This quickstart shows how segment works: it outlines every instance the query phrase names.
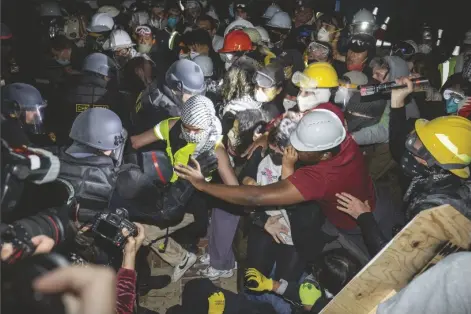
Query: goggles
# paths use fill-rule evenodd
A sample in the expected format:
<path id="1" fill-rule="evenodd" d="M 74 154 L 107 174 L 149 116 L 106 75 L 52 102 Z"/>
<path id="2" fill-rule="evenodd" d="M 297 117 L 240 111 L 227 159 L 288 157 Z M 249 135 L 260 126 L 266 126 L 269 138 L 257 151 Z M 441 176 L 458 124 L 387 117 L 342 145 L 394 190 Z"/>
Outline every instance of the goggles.
<path id="1" fill-rule="evenodd" d="M 137 26 L 135 32 L 136 34 L 142 36 L 151 36 L 152 34 L 152 33 L 151 29 L 147 26 Z"/>
<path id="2" fill-rule="evenodd" d="M 453 99 L 453 100 L 456 104 L 460 104 L 464 99 L 465 101 L 465 97 L 464 95 L 460 93 L 450 89 L 446 89 L 443 93 L 443 96 L 445 100 L 448 100 Z"/>
<path id="3" fill-rule="evenodd" d="M 436 165 L 443 169 L 448 170 L 463 169 L 467 167 L 467 165 L 461 164 L 443 164 L 437 161 L 425 147 L 414 130 L 408 137 L 405 144 L 407 150 L 414 155 L 426 161 L 428 167 Z"/>
<path id="4" fill-rule="evenodd" d="M 408 43 L 404 42 L 399 42 L 393 49 L 393 53 L 396 54 L 401 54 L 406 57 L 409 57 L 413 55 L 417 52 L 413 46 Z"/>
<path id="5" fill-rule="evenodd" d="M 275 86 L 276 84 L 275 80 L 270 77 L 266 74 L 261 72 L 256 72 L 253 77 L 253 83 L 263 88 L 271 88 Z"/>
<path id="6" fill-rule="evenodd" d="M 364 34 L 373 35 L 377 27 L 374 24 L 366 22 L 360 22 L 362 23 L 351 24 L 350 27 L 350 34 L 355 35 L 360 34 Z"/>
<path id="7" fill-rule="evenodd" d="M 311 42 L 308 47 L 308 50 L 309 54 L 313 53 L 317 53 L 323 55 L 323 56 L 327 56 L 329 54 L 330 50 L 330 48 L 329 47 L 318 42 Z"/>

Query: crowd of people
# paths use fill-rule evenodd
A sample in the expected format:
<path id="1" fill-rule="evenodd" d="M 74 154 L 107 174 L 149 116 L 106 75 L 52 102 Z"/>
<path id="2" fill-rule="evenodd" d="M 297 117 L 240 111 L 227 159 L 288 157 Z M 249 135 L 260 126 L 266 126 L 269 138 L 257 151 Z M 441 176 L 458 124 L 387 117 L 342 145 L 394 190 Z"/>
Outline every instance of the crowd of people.
<path id="1" fill-rule="evenodd" d="M 1 24 L 2 139 L 11 147 L 29 146 L 49 150 L 60 158 L 59 178 L 71 184 L 79 207 L 99 212 L 125 207 L 139 231 L 134 237 L 124 230 L 127 242 L 123 250 L 122 265 L 117 267 L 118 284 L 109 271 L 94 266 L 63 268 L 34 282 L 35 289 L 42 292 L 72 291 L 87 304 L 78 313 L 154 313 L 136 304 L 136 297 L 180 280 L 189 269 L 197 265 L 200 278 L 187 283 L 182 296 L 182 304 L 169 309 L 167 313 L 317 313 L 419 212 L 448 203 L 471 220 L 471 30 L 448 54 L 434 39 L 433 30 L 425 24 L 420 34 L 404 34 L 402 42 L 386 42 L 389 17 L 381 26 L 375 8 L 361 9 L 349 20 L 338 10 L 318 12 L 315 0 L 296 0 L 293 11 L 285 12 L 276 2 L 259 10 L 251 0 L 219 1 L 128 0 L 97 5 L 97 1 L 45 2 L 38 6 L 38 38 L 41 61 L 32 69 L 25 67 L 17 48 L 21 39 L 5 23 Z M 450 257 L 411 283 L 409 287 L 379 307 L 377 313 L 445 313 L 470 313 L 469 293 L 454 294 L 453 302 L 447 297 L 457 290 L 470 291 L 469 277 L 454 274 L 458 269 L 469 271 L 470 253 L 460 253 Z M 143 245 L 174 268 L 171 278 L 140 272 L 136 256 Z M 101 248 L 89 249 L 94 245 L 82 230 L 78 236 L 86 243 L 83 257 L 89 264 L 106 264 L 110 254 Z M 239 293 L 218 288 L 212 281 L 234 276 L 237 269 Z M 55 245 L 43 236 L 33 241 L 39 252 L 50 251 Z M 448 273 L 447 287 L 431 297 L 437 281 Z M 198 242 L 208 236 L 208 252 L 198 257 Z M 2 261 L 12 253 L 3 246 Z M 419 288 L 424 297 L 414 297 Z"/>

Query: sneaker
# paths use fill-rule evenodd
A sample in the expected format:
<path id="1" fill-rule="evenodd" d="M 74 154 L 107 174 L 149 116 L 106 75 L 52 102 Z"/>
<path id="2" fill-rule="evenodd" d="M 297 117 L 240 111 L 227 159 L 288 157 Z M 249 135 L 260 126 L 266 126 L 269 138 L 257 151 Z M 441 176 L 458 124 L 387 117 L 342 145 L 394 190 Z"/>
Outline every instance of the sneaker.
<path id="1" fill-rule="evenodd" d="M 195 264 L 197 258 L 195 254 L 188 252 L 187 252 L 185 257 L 181 263 L 174 268 L 174 272 L 172 278 L 172 282 L 176 282 L 181 279 L 185 272 Z"/>
<path id="2" fill-rule="evenodd" d="M 216 280 L 220 278 L 229 278 L 233 276 L 234 274 L 232 269 L 230 270 L 218 270 L 210 266 L 209 267 L 203 270 L 198 271 L 197 274 L 211 280 Z"/>
<path id="3" fill-rule="evenodd" d="M 209 266 L 210 264 L 210 255 L 207 253 L 206 253 L 202 255 L 198 258 L 198 265 L 205 265 Z"/>

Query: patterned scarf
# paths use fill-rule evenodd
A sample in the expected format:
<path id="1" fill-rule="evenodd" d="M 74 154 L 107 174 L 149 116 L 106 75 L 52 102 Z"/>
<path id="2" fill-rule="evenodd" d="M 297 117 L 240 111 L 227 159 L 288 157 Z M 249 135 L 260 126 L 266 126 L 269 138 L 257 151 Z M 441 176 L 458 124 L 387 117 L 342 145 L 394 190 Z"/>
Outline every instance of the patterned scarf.
<path id="1" fill-rule="evenodd" d="M 193 155 L 194 158 L 207 151 L 213 150 L 217 142 L 221 141 L 222 137 L 222 128 L 220 120 L 216 117 L 213 102 L 208 98 L 201 95 L 196 95 L 187 100 L 182 109 L 181 118 L 184 125 L 200 129 L 201 130 L 197 133 L 188 132 L 182 125 L 182 137 L 188 142 L 193 143 L 197 143 L 197 146 Z"/>

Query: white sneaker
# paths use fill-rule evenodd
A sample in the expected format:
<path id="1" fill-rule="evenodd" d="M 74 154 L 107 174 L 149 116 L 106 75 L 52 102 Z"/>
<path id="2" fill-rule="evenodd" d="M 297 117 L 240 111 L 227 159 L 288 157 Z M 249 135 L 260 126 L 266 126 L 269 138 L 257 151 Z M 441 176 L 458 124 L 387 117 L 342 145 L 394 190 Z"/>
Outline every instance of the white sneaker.
<path id="1" fill-rule="evenodd" d="M 172 278 L 172 282 L 176 282 L 181 279 L 185 272 L 195 264 L 197 258 L 195 254 L 188 252 L 187 252 L 185 257 L 179 265 L 178 265 L 174 268 L 174 272 Z"/>
<path id="2" fill-rule="evenodd" d="M 197 274 L 202 276 L 211 280 L 216 280 L 219 278 L 229 278 L 233 276 L 234 274 L 232 269 L 230 270 L 218 270 L 210 266 L 209 267 L 203 270 L 198 271 Z"/>
<path id="3" fill-rule="evenodd" d="M 198 258 L 197 264 L 200 265 L 208 265 L 209 267 L 210 261 L 210 257 L 209 253 L 206 253 L 202 255 Z"/>

